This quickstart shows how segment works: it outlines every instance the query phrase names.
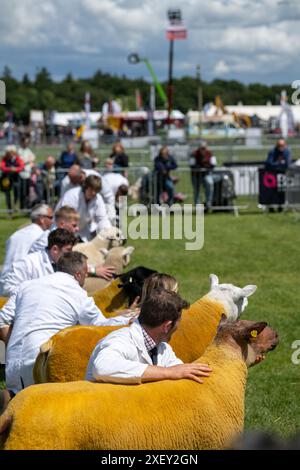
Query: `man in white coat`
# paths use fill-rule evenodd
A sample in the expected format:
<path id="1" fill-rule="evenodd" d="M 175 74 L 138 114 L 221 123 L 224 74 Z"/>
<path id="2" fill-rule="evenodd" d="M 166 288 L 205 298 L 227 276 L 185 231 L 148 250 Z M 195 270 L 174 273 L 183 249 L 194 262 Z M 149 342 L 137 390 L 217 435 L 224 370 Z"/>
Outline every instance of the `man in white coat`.
<path id="1" fill-rule="evenodd" d="M 120 187 L 120 186 L 124 186 L 129 187 L 129 180 L 117 171 L 113 171 L 113 166 L 114 164 L 112 159 L 107 159 L 105 162 L 105 166 L 106 170 L 102 178 L 102 182 L 103 180 L 111 189 L 115 197 Z"/>
<path id="2" fill-rule="evenodd" d="M 11 271 L 3 278 L 3 289 L 4 295 L 9 297 L 17 291 L 24 281 L 29 280 L 36 279 L 55 272 L 57 263 L 59 259 L 64 253 L 72 251 L 72 249 L 76 241 L 76 237 L 70 231 L 60 228 L 51 232 L 48 238 L 48 244 L 47 248 L 27 255 L 25 259 L 13 263 Z"/>
<path id="3" fill-rule="evenodd" d="M 83 241 L 89 241 L 95 236 L 96 232 L 106 228 L 110 228 L 112 225 L 109 219 L 105 205 L 102 197 L 99 193 L 101 189 L 101 179 L 99 176 L 91 175 L 85 179 L 82 187 L 77 187 L 66 192 L 62 199 L 58 203 L 56 209 L 57 210 L 61 207 L 67 205 L 77 210 L 80 216 L 79 229 L 79 235 Z"/>
<path id="4" fill-rule="evenodd" d="M 18 230 L 10 236 L 6 243 L 6 253 L 3 267 L 0 279 L 0 295 L 2 295 L 2 280 L 6 273 L 10 271 L 13 262 L 23 259 L 28 254 L 31 247 L 35 240 L 40 237 L 44 230 L 48 230 L 52 224 L 53 218 L 53 211 L 47 204 L 39 204 L 33 208 L 30 215 L 32 223 Z"/>
<path id="5" fill-rule="evenodd" d="M 47 248 L 48 244 L 48 237 L 51 232 L 57 228 L 61 228 L 65 229 L 74 234 L 77 234 L 79 231 L 79 215 L 77 211 L 73 208 L 68 206 L 63 206 L 55 213 L 54 218 L 54 222 L 49 230 L 45 230 L 41 235 L 32 245 L 28 253 L 33 253 Z"/>
<path id="6" fill-rule="evenodd" d="M 6 365 L 6 391 L 2 393 L 2 402 L 5 407 L 10 397 L 24 388 L 34 383 L 33 376 L 33 367 L 41 345 L 57 332 L 63 329 L 77 324 L 88 325 L 126 325 L 134 315 L 130 314 L 109 318 L 105 318 L 96 305 L 92 297 L 88 297 L 86 291 L 82 289 L 87 273 L 87 264 L 85 255 L 78 252 L 70 252 L 63 255 L 57 263 L 57 272 L 39 279 L 24 282 L 16 295 L 14 308 L 15 314 L 12 319 L 10 309 L 0 311 L 0 326 L 14 322 L 12 332 L 7 346 Z M 12 300 L 12 296 L 8 303 Z"/>
<path id="7" fill-rule="evenodd" d="M 103 178 L 98 171 L 91 169 L 85 169 L 81 168 L 78 164 L 75 164 L 70 167 L 68 174 L 63 179 L 61 183 L 60 194 L 61 199 L 69 189 L 73 189 L 76 187 L 81 186 L 87 177 L 91 175 L 97 176 L 101 178 L 101 182 L 102 184 L 100 192 L 106 207 L 110 221 L 113 223 L 115 219 L 115 196 L 110 186 Z"/>
<path id="8" fill-rule="evenodd" d="M 86 379 L 91 381 L 130 384 L 139 384 L 145 382 L 164 380 L 191 379 L 201 383 L 201 376 L 208 377 L 211 371 L 207 364 L 183 364 L 181 360 L 177 358 L 171 347 L 168 343 L 179 325 L 182 309 L 187 308 L 188 304 L 177 293 L 161 289 L 157 289 L 143 302 L 139 318 L 128 328 L 118 330 L 110 334 L 97 344 L 92 354 L 87 367 Z"/>

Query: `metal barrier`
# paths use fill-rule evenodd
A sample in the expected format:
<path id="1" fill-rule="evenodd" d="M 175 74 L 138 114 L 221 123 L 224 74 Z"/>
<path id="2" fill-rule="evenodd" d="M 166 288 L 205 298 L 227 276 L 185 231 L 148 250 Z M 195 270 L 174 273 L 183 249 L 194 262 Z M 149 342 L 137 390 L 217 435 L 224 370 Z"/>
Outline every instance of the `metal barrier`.
<path id="1" fill-rule="evenodd" d="M 213 193 L 212 210 L 219 211 L 232 211 L 236 213 L 241 209 L 247 209 L 252 202 L 258 204 L 261 193 L 259 173 L 261 167 L 248 165 L 240 166 L 234 166 L 227 167 L 217 167 L 210 174 L 213 185 Z M 57 169 L 55 181 L 47 178 L 47 172 L 42 172 L 40 179 L 28 188 L 28 192 L 24 194 L 24 180 L 19 179 L 17 183 L 10 189 L 11 208 L 8 207 L 8 196 L 6 192 L 0 191 L 0 213 L 10 214 L 17 213 L 28 213 L 35 202 L 45 202 L 51 206 L 55 207 L 60 195 L 60 184 L 68 170 Z M 162 184 L 157 173 L 148 165 L 131 167 L 122 169 L 130 184 L 129 193 L 130 201 L 148 204 L 160 202 L 166 202 L 167 190 Z M 192 181 L 191 167 L 180 166 L 175 170 L 171 172 L 174 188 L 175 202 L 195 203 L 195 184 L 198 184 L 200 193 L 200 202 L 206 202 L 206 183 L 205 178 L 207 172 L 200 170 L 196 170 L 196 180 Z M 300 168 L 290 168 L 280 179 L 281 191 L 285 191 L 285 200 L 284 205 L 287 209 L 300 207 Z M 273 205 L 269 202 L 257 206 L 264 208 Z M 97 168 L 101 176 L 105 173 L 105 168 Z"/>

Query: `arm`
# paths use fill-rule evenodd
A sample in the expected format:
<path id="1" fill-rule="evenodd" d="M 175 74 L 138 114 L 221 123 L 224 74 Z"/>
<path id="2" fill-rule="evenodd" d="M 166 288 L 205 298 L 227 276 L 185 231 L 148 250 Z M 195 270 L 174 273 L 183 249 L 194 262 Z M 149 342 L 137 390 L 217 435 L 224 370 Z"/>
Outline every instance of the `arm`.
<path id="1" fill-rule="evenodd" d="M 101 177 L 102 185 L 101 193 L 100 193 L 102 197 L 106 207 L 108 216 L 111 221 L 115 220 L 116 215 L 115 204 L 115 198 L 113 192 L 110 187 L 105 178 Z"/>
<path id="2" fill-rule="evenodd" d="M 177 169 L 177 164 L 175 160 L 171 155 L 170 157 L 170 161 L 168 167 L 169 165 L 169 170 L 173 170 Z"/>
<path id="3" fill-rule="evenodd" d="M 193 380 L 199 383 L 204 383 L 199 377 L 209 377 L 211 370 L 207 364 L 192 363 L 190 364 L 180 364 L 168 367 L 152 366 L 148 366 L 145 370 L 141 378 L 141 383 L 150 382 L 164 380 L 173 380 L 188 379 Z"/>
<path id="4" fill-rule="evenodd" d="M 84 302 L 82 310 L 79 316 L 79 323 L 83 325 L 109 326 L 119 326 L 126 325 L 130 322 L 131 317 L 118 316 L 109 318 L 107 318 L 103 315 L 101 311 L 96 305 L 93 298 L 86 295 L 86 298 Z"/>
<path id="5" fill-rule="evenodd" d="M 0 329 L 12 325 L 15 317 L 15 312 L 17 296 L 17 293 L 14 293 L 9 299 L 8 301 L 0 311 Z"/>
<path id="6" fill-rule="evenodd" d="M 15 168 L 15 172 L 18 173 L 19 173 L 24 170 L 25 165 L 23 160 L 19 157 L 16 158 L 17 166 Z"/>
<path id="7" fill-rule="evenodd" d="M 32 267 L 31 263 L 29 263 L 24 259 L 13 263 L 11 270 L 4 276 L 3 281 L 3 289 L 4 295 L 9 296 L 13 295 L 19 288 L 23 282 L 32 278 Z"/>
<path id="8" fill-rule="evenodd" d="M 118 338 L 108 338 L 97 345 L 91 360 L 90 369 L 94 380 L 98 382 L 102 382 L 130 384 L 141 384 L 141 378 L 148 367 L 148 364 L 143 364 L 135 360 L 135 353 L 131 354 L 131 350 L 130 346 L 126 341 L 122 341 Z"/>
<path id="9" fill-rule="evenodd" d="M 96 202 L 95 221 L 97 225 L 97 230 L 100 231 L 105 228 L 110 228 L 112 225 L 108 217 L 107 211 L 103 200 L 102 196 L 98 194 L 97 197 Z"/>

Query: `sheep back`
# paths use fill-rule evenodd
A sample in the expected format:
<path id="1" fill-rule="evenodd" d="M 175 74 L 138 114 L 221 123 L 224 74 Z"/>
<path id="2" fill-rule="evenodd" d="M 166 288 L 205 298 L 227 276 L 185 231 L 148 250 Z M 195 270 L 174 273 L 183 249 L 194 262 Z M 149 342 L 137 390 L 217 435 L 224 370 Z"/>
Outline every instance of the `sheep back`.
<path id="1" fill-rule="evenodd" d="M 29 387 L 21 392 L 11 401 L 7 410 L 0 418 L 0 423 L 11 422 L 10 432 L 4 446 L 5 449 L 44 449 L 93 450 L 172 449 L 187 450 L 222 449 L 227 448 L 243 429 L 244 417 L 244 394 L 247 372 L 244 362 L 235 358 L 226 358 L 226 350 L 213 346 L 204 357 L 213 369 L 211 376 L 202 384 L 187 380 L 153 382 L 140 385 L 130 385 L 102 384 L 82 381 L 78 382 L 43 384 Z"/>

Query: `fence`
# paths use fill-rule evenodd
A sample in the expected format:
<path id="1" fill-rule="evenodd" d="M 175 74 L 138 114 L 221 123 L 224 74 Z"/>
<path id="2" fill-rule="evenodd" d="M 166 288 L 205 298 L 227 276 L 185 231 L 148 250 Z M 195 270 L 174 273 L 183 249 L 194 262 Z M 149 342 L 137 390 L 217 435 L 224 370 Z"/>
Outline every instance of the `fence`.
<path id="1" fill-rule="evenodd" d="M 258 162 L 256 165 L 237 165 L 233 164 L 227 167 L 217 167 L 211 174 L 211 181 L 207 182 L 206 173 L 200 170 L 194 172 L 194 181 L 192 181 L 191 169 L 186 166 L 180 166 L 172 174 L 175 180 L 174 187 L 175 201 L 190 203 L 195 202 L 195 191 L 199 185 L 200 201 L 205 201 L 208 191 L 207 187 L 213 184 L 213 198 L 212 202 L 214 210 L 238 211 L 240 209 L 246 209 L 251 205 L 269 206 L 279 204 L 276 198 L 266 199 L 261 202 L 262 192 L 260 177 L 261 166 Z M 17 213 L 28 213 L 34 203 L 43 201 L 54 207 L 60 196 L 60 184 L 68 170 L 56 170 L 55 178 L 44 171 L 34 185 L 25 186 L 24 180 L 18 179 L 12 185 L 10 191 L 0 192 L 0 213 L 8 214 Z M 131 166 L 125 170 L 130 186 L 129 195 L 132 202 L 140 201 L 146 203 L 166 202 L 166 188 L 162 187 L 162 183 L 149 165 Z M 300 207 L 300 168 L 290 168 L 278 181 L 278 185 L 273 186 L 273 192 L 279 190 L 284 193 L 282 204 L 287 208 Z M 11 197 L 11 208 L 8 203 L 8 197 Z M 99 168 L 100 173 L 105 170 Z"/>

